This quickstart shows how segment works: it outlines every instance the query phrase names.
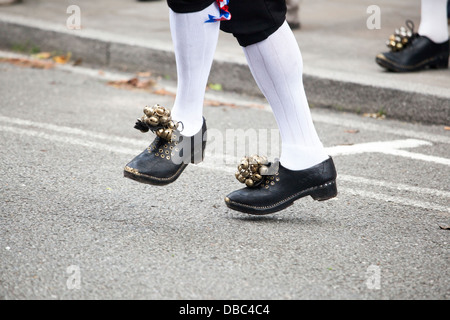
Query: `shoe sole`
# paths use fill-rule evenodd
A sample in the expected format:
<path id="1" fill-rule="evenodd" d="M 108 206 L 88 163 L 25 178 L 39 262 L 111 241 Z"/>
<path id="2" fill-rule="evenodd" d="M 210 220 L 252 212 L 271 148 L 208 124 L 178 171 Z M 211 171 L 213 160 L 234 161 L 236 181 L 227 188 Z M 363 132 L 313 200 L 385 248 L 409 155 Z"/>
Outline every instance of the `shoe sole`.
<path id="1" fill-rule="evenodd" d="M 318 186 L 307 189 L 277 203 L 271 206 L 261 207 L 247 205 L 238 203 L 233 201 L 228 198 L 225 198 L 225 202 L 228 208 L 241 212 L 248 214 L 255 215 L 264 215 L 273 213 L 278 212 L 287 208 L 293 205 L 295 201 L 307 196 L 311 196 L 314 200 L 319 201 L 325 201 L 333 198 L 337 196 L 337 189 L 336 182 L 337 181 L 333 180 Z"/>
<path id="2" fill-rule="evenodd" d="M 135 181 L 142 183 L 147 184 L 158 186 L 162 186 L 167 185 L 174 182 L 174 181 L 178 179 L 178 178 L 187 166 L 187 164 L 183 164 L 179 169 L 173 176 L 166 178 L 160 178 L 147 175 L 140 173 L 136 170 L 132 168 L 126 167 L 125 166 L 124 173 L 124 177 L 128 178 Z"/>
<path id="3" fill-rule="evenodd" d="M 388 69 L 389 71 L 400 72 L 413 72 L 422 70 L 427 68 L 434 69 L 446 69 L 449 65 L 449 61 L 448 57 L 442 56 L 435 57 L 422 62 L 422 63 L 412 66 L 406 66 L 397 64 L 387 59 L 384 55 L 381 54 L 376 56 L 376 63 L 382 67 Z"/>
<path id="4" fill-rule="evenodd" d="M 135 181 L 146 184 L 158 186 L 164 186 L 172 183 L 177 180 L 182 173 L 189 164 L 184 163 L 173 176 L 165 178 L 161 178 L 155 177 L 141 173 L 137 170 L 133 168 L 126 166 L 124 170 L 124 177 L 128 178 Z M 206 146 L 203 146 L 202 151 L 194 154 L 191 158 L 190 163 L 196 165 L 203 162 L 205 154 L 204 150 Z"/>

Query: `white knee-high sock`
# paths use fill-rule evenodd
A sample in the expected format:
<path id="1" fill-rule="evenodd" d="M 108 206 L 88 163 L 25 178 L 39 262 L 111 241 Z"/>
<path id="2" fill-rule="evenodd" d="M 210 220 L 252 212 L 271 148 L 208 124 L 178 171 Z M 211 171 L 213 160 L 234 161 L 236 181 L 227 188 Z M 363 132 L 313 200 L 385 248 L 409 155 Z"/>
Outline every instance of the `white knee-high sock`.
<path id="1" fill-rule="evenodd" d="M 211 67 L 218 40 L 220 23 L 204 23 L 208 18 L 208 14 L 216 16 L 219 14 L 218 5 L 215 3 L 202 11 L 191 13 L 176 13 L 170 9 L 170 24 L 176 59 L 178 80 L 176 97 L 174 105 L 172 109 L 172 119 L 183 122 L 184 128 L 182 134 L 186 136 L 191 136 L 197 133 L 201 129 L 203 121 L 203 112 L 204 96 Z"/>
<path id="2" fill-rule="evenodd" d="M 303 170 L 329 159 L 317 134 L 312 119 L 303 84 L 303 62 L 300 50 L 293 34 L 286 21 L 278 30 L 267 39 L 252 45 L 243 48 L 251 71 L 259 87 L 271 106 L 280 131 L 282 142 L 282 151 L 280 161 L 283 166 L 291 170 Z"/>
<path id="3" fill-rule="evenodd" d="M 426 36 L 436 43 L 441 43 L 446 42 L 449 38 L 448 28 L 447 23 L 447 0 L 421 0 L 421 21 L 418 33 L 423 36 Z"/>

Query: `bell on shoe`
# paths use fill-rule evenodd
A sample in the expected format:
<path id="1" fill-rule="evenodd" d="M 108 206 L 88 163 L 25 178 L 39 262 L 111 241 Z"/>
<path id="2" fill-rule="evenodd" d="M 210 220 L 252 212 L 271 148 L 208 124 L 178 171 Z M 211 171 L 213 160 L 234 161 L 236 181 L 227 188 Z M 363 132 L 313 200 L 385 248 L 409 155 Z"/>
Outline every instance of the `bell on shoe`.
<path id="1" fill-rule="evenodd" d="M 428 68 L 448 68 L 450 47 L 448 41 L 439 44 L 434 42 L 426 36 L 422 36 L 414 32 L 414 23 L 409 20 L 406 22 L 407 28 L 402 27 L 396 30 L 394 34 L 390 36 L 387 45 L 390 50 L 389 52 L 379 53 L 376 57 L 376 63 L 390 71 L 399 72 L 409 72 L 422 70 Z"/>
<path id="2" fill-rule="evenodd" d="M 166 185 L 175 181 L 182 173 L 189 163 L 197 164 L 203 161 L 206 144 L 207 134 L 206 122 L 203 118 L 203 125 L 199 132 L 190 138 L 182 134 L 183 128 L 183 123 L 172 120 L 170 110 L 155 104 L 154 108 L 145 107 L 143 116 L 136 121 L 135 128 L 144 133 L 150 131 L 155 133 L 156 137 L 149 147 L 127 164 L 124 169 L 124 176 L 139 182 L 154 185 Z"/>
<path id="3" fill-rule="evenodd" d="M 254 156 L 250 157 L 246 157 L 242 159 L 235 176 L 238 181 L 245 184 L 245 188 L 237 190 L 229 194 L 225 199 L 226 205 L 231 209 L 249 214 L 262 215 L 277 212 L 290 206 L 297 200 L 306 196 L 310 196 L 315 200 L 322 201 L 330 199 L 337 195 L 336 178 L 337 174 L 333 161 L 331 157 L 319 164 L 308 169 L 296 171 L 285 168 L 277 161 L 270 164 L 265 157 Z"/>

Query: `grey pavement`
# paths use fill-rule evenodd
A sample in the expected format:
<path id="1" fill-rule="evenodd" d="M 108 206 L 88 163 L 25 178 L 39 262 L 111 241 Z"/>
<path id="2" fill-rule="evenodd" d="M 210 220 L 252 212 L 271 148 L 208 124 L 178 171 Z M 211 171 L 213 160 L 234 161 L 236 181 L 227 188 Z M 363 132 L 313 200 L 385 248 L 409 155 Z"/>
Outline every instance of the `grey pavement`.
<path id="1" fill-rule="evenodd" d="M 389 1 L 349 0 L 343 1 L 303 0 L 300 11 L 302 29 L 294 32 L 304 57 L 306 91 L 311 105 L 358 113 L 371 112 L 383 112 L 390 118 L 424 123 L 449 125 L 450 115 L 450 70 L 433 70 L 417 73 L 397 74 L 384 71 L 374 63 L 376 53 L 386 50 L 385 41 L 395 28 L 401 27 L 406 19 L 412 19 L 418 28 L 420 20 L 420 1 Z M 48 50 L 71 51 L 74 59 L 81 58 L 84 64 L 125 71 L 151 71 L 156 74 L 175 79 L 176 73 L 168 20 L 168 9 L 165 1 L 142 2 L 118 0 L 78 1 L 41 0 L 25 1 L 18 5 L 0 7 L 0 47 L 4 49 L 27 45 L 44 51 Z M 231 35 L 221 33 L 210 82 L 222 84 L 224 90 L 256 95 L 260 94 L 249 72 L 242 50 Z M 66 9 L 75 3 L 81 10 L 82 30 L 69 30 L 65 24 L 69 16 Z M 381 10 L 381 30 L 368 30 L 366 22 L 369 16 L 366 9 L 375 3 Z"/>
<path id="2" fill-rule="evenodd" d="M 110 79 L 129 79 L 133 74 L 80 67 L 62 66 L 48 70 L 24 68 L 0 62 L 0 299 L 384 299 L 433 299 L 448 300 L 450 296 L 449 252 L 450 232 L 440 228 L 450 225 L 450 191 L 448 183 L 450 174 L 450 132 L 442 126 L 407 123 L 390 119 L 378 120 L 355 114 L 317 108 L 312 108 L 312 116 L 324 145 L 335 160 L 338 172 L 338 198 L 324 202 L 315 202 L 310 198 L 302 199 L 284 211 L 266 216 L 254 217 L 229 210 L 224 203 L 223 197 L 240 186 L 233 176 L 237 160 L 243 155 L 239 150 L 221 148 L 221 141 L 229 146 L 226 134 L 247 127 L 256 129 L 259 146 L 266 139 L 270 157 L 277 157 L 279 141 L 275 120 L 264 100 L 227 92 L 208 91 L 205 113 L 210 131 L 205 164 L 189 167 L 175 183 L 165 187 L 145 185 L 123 178 L 123 166 L 150 143 L 152 136 L 133 129 L 135 119 L 141 115 L 143 106 L 157 102 L 170 107 L 173 102 L 174 81 L 159 79 L 154 91 L 125 90 L 106 85 Z M 0 52 L 0 56 L 10 56 L 8 52 Z"/>

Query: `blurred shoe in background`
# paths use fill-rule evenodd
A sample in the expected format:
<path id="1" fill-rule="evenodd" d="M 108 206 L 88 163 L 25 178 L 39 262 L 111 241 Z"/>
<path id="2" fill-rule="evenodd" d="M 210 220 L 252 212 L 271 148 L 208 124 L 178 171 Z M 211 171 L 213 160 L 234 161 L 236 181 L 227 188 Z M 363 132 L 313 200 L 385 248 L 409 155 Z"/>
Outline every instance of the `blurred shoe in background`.
<path id="1" fill-rule="evenodd" d="M 414 31 L 414 24 L 411 20 L 407 20 L 406 26 L 395 30 L 395 34 L 391 35 L 387 42 L 390 52 L 379 53 L 376 57 L 376 62 L 382 67 L 391 71 L 402 72 L 411 72 L 429 68 L 436 69 L 444 69 L 448 68 L 450 55 L 448 26 L 444 21 L 449 16 L 447 11 L 449 5 L 448 0 L 421 0 L 421 19 L 419 28 L 417 32 Z"/>

